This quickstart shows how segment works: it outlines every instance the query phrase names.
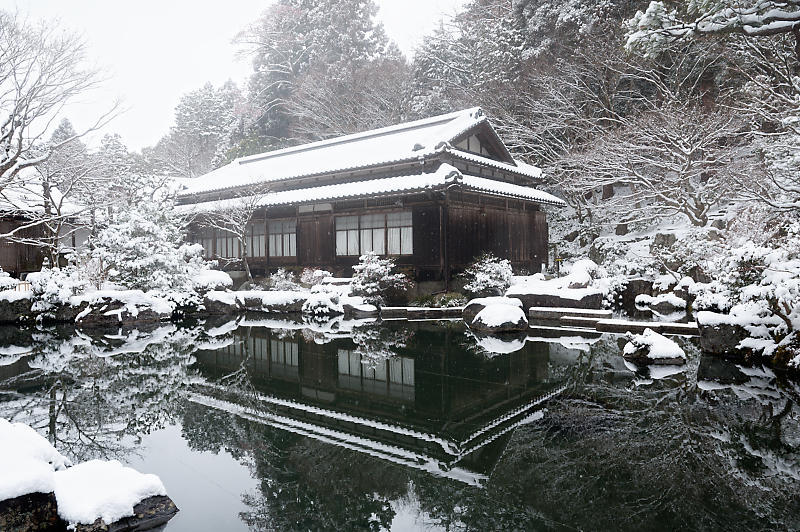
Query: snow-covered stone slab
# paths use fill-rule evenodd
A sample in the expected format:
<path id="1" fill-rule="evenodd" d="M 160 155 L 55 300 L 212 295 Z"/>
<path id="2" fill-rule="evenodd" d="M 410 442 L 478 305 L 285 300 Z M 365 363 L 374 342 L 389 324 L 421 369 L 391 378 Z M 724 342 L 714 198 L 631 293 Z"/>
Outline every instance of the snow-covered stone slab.
<path id="1" fill-rule="evenodd" d="M 608 319 L 597 321 L 595 327 L 597 331 L 606 332 L 626 333 L 628 332 L 642 334 L 645 330 L 650 329 L 656 331 L 660 331 L 661 323 L 647 322 L 638 322 L 619 319 Z"/>
<path id="2" fill-rule="evenodd" d="M 409 307 L 381 307 L 380 312 L 380 317 L 383 319 L 403 319 L 408 318 L 408 311 Z"/>
<path id="3" fill-rule="evenodd" d="M 558 320 L 561 325 L 592 328 L 596 328 L 597 323 L 603 319 L 608 319 L 606 318 L 593 317 L 579 316 L 563 316 Z"/>
<path id="4" fill-rule="evenodd" d="M 539 307 L 598 309 L 602 308 L 603 295 L 600 290 L 592 288 L 575 289 L 565 288 L 553 289 L 543 282 L 533 284 L 517 285 L 510 287 L 506 293 L 506 297 L 521 299 L 524 308 Z"/>
<path id="5" fill-rule="evenodd" d="M 563 307 L 531 307 L 528 311 L 528 317 L 532 319 L 559 320 L 563 317 L 580 317 L 602 319 L 612 319 L 612 310 L 582 309 Z"/>
<path id="6" fill-rule="evenodd" d="M 409 320 L 416 319 L 440 319 L 461 318 L 464 307 L 408 307 L 407 312 L 407 317 Z"/>
<path id="7" fill-rule="evenodd" d="M 699 328 L 696 322 L 683 323 L 669 322 L 660 322 L 658 329 L 660 333 L 665 334 L 683 335 L 692 336 L 699 336 L 700 334 Z"/>

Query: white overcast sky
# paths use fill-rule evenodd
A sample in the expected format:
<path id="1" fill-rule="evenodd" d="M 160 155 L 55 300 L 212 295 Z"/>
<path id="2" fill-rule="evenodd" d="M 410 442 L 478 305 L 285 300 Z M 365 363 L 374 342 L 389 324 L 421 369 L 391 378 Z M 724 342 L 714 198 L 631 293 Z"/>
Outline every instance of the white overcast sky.
<path id="1" fill-rule="evenodd" d="M 199 87 L 208 81 L 218 86 L 230 78 L 241 85 L 250 71 L 250 61 L 236 57 L 237 48 L 231 42 L 236 33 L 258 17 L 271 4 L 270 0 L 85 0 L 0 0 L 0 7 L 32 19 L 58 19 L 62 26 L 82 34 L 87 41 L 90 58 L 108 73 L 109 78 L 101 90 L 86 96 L 83 102 L 67 108 L 67 116 L 77 128 L 88 125 L 98 112 L 110 107 L 116 99 L 121 99 L 126 110 L 102 132 L 118 132 L 132 150 L 153 144 L 166 133 L 173 121 L 173 110 L 182 94 Z M 409 57 L 424 34 L 434 28 L 442 16 L 452 15 L 465 0 L 376 0 L 380 7 L 378 17 L 383 23 L 388 34 Z"/>

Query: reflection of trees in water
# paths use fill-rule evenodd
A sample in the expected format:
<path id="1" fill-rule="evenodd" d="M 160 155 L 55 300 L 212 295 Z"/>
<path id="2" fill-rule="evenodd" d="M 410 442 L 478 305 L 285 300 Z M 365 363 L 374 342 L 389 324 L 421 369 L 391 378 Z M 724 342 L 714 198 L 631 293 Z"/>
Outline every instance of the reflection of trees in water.
<path id="1" fill-rule="evenodd" d="M 30 370 L 22 377 L 27 384 L 36 386 L 36 391 L 14 394 L 11 400 L 0 405 L 3 416 L 28 423 L 47 436 L 60 451 L 79 461 L 97 457 L 118 457 L 135 450 L 135 438 L 162 427 L 174 418 L 179 398 L 189 379 L 197 330 L 163 326 L 148 332 L 137 331 L 91 336 L 83 332 L 69 331 L 67 336 L 57 333 L 36 333 L 34 354 L 28 362 Z M 0 386 L 11 390 L 20 386 L 11 381 Z"/>
<path id="2" fill-rule="evenodd" d="M 377 327 L 373 324 L 361 326 L 352 328 L 352 339 L 356 346 L 354 353 L 360 356 L 363 365 L 369 368 L 373 368 L 380 363 L 397 355 L 397 350 L 405 348 L 413 335 L 412 331 L 405 329 L 391 329 L 384 327 Z"/>
<path id="3" fill-rule="evenodd" d="M 403 469 L 359 453 L 323 443 L 298 435 L 246 420 L 199 405 L 191 403 L 186 405 L 183 422 L 184 435 L 193 449 L 217 452 L 224 449 L 249 466 L 260 483 L 259 493 L 242 495 L 250 510 L 240 516 L 253 529 L 286 530 L 377 530 L 390 524 L 394 514 L 389 500 L 406 493 L 406 477 Z"/>
<path id="4" fill-rule="evenodd" d="M 609 353 L 601 351 L 610 344 L 599 344 L 594 351 L 598 360 L 571 396 L 549 405 L 549 414 L 541 422 L 519 429 L 491 481 L 508 496 L 525 494 L 519 504 L 532 505 L 557 521 L 568 522 L 579 528 L 651 529 L 766 528 L 781 529 L 798 527 L 797 479 L 764 460 L 757 459 L 755 454 L 781 451 L 797 465 L 798 447 L 774 435 L 776 416 L 765 413 L 763 403 L 756 400 L 740 401 L 732 394 L 699 391 L 695 382 L 699 356 L 691 354 L 687 372 L 645 387 L 613 385 L 613 373 L 607 365 Z M 782 425 L 791 417 L 794 435 L 798 433 L 798 413 L 794 401 L 784 394 L 781 403 L 791 409 L 790 417 L 781 409 Z M 757 443 L 761 451 L 755 453 L 747 451 L 745 442 Z"/>

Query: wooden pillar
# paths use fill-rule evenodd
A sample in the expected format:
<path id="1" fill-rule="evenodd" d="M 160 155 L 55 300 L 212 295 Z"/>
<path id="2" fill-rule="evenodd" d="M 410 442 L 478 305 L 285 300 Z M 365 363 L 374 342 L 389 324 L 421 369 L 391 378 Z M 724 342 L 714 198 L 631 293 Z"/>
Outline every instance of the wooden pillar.
<path id="1" fill-rule="evenodd" d="M 446 292 L 449 291 L 450 286 L 449 271 L 449 265 L 448 248 L 449 244 L 448 237 L 449 213 L 449 192 L 445 191 L 444 205 L 440 205 L 440 259 L 444 282 L 444 287 Z"/>

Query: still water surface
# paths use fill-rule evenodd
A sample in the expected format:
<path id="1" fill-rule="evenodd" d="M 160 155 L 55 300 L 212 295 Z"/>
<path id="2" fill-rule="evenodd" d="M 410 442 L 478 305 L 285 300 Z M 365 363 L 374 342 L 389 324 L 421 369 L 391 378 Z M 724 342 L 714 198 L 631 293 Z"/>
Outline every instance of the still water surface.
<path id="1" fill-rule="evenodd" d="M 743 367 L 701 355 L 691 339 L 678 339 L 690 358 L 687 367 L 632 370 L 620 358 L 624 337 L 542 329 L 505 339 L 476 337 L 456 322 L 334 322 L 314 324 L 275 320 L 246 319 L 187 327 L 165 325 L 146 330 L 0 329 L 0 416 L 30 424 L 73 459 L 116 458 L 142 471 L 158 474 L 181 511 L 166 530 L 554 530 L 795 529 L 800 528 L 800 386 L 761 368 Z"/>

